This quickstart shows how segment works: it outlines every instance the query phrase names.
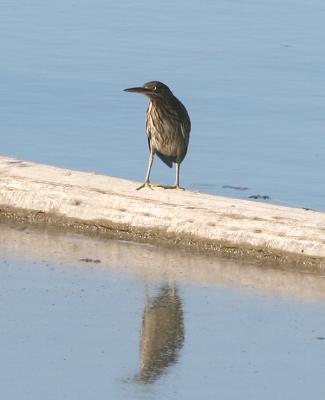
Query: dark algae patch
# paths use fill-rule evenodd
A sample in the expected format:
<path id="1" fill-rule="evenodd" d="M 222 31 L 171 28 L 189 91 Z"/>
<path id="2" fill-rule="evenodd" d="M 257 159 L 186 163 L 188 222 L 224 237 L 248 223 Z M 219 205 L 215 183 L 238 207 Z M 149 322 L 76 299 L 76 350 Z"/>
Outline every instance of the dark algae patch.
<path id="1" fill-rule="evenodd" d="M 248 197 L 249 199 L 262 200 L 269 200 L 271 199 L 270 196 L 266 195 L 262 195 L 258 194 L 256 195 L 252 195 Z"/>
<path id="2" fill-rule="evenodd" d="M 248 190 L 248 187 L 242 186 L 225 185 L 224 185 L 221 187 L 224 189 L 231 189 L 240 191 L 244 191 Z"/>
<path id="3" fill-rule="evenodd" d="M 84 262 L 89 263 L 99 263 L 102 261 L 98 259 L 86 258 L 82 258 L 78 260 Z"/>

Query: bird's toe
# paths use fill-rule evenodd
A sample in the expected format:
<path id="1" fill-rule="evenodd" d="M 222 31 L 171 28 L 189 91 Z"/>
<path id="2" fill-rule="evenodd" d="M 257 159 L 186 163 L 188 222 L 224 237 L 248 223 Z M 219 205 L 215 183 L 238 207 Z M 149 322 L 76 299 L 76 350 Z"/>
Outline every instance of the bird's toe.
<path id="1" fill-rule="evenodd" d="M 149 183 L 150 182 L 146 182 L 144 183 L 135 189 L 138 190 L 142 189 L 146 187 L 151 189 L 152 191 L 153 189 L 154 186 L 156 186 Z"/>

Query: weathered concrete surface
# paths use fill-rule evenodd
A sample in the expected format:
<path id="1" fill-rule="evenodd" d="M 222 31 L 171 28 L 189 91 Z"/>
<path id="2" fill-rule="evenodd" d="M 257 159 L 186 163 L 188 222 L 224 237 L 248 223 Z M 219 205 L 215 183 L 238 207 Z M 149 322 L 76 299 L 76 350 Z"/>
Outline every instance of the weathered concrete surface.
<path id="1" fill-rule="evenodd" d="M 31 220 L 41 220 L 61 225 L 73 224 L 85 227 L 119 233 L 123 232 L 132 236 L 163 241 L 169 240 L 200 247 L 232 248 L 251 250 L 273 255 L 286 254 L 308 258 L 316 258 L 319 265 L 324 265 L 325 257 L 325 213 L 258 203 L 191 192 L 160 189 L 144 189 L 140 191 L 135 190 L 139 183 L 105 176 L 61 169 L 3 157 L 0 160 L 0 214 L 24 217 Z"/>

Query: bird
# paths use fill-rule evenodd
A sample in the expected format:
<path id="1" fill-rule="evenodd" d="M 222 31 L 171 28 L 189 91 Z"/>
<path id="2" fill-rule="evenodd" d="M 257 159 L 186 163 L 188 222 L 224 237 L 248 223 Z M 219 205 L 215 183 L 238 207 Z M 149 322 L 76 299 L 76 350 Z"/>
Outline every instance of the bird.
<path id="1" fill-rule="evenodd" d="M 150 81 L 139 87 L 135 87 L 124 89 L 127 92 L 132 92 L 142 94 L 149 98 L 149 103 L 146 115 L 146 131 L 150 153 L 149 158 L 147 171 L 144 183 L 136 189 L 139 190 L 146 187 L 152 188 L 156 186 L 168 189 L 178 189 L 185 190 L 179 185 L 180 165 L 186 156 L 189 143 L 191 124 L 190 118 L 184 105 L 173 94 L 167 85 L 159 81 Z M 176 165 L 176 177 L 174 186 L 169 186 L 157 184 L 155 185 L 150 183 L 150 174 L 155 154 L 169 167 L 172 168 L 174 162 Z"/>

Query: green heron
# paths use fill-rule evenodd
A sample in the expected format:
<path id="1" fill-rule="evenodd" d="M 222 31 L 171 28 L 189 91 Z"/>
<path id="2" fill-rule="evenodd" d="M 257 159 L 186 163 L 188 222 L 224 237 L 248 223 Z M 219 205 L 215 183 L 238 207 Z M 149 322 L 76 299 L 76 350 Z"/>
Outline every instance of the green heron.
<path id="1" fill-rule="evenodd" d="M 148 167 L 144 184 L 137 188 L 138 190 L 144 187 L 161 186 L 159 187 L 182 189 L 179 184 L 180 164 L 185 157 L 188 148 L 191 125 L 190 119 L 186 109 L 182 103 L 177 99 L 166 85 L 158 81 L 152 81 L 145 84 L 141 87 L 137 87 L 125 89 L 125 91 L 143 94 L 149 98 L 149 104 L 146 116 L 146 131 L 150 153 Z M 152 185 L 149 180 L 152 165 L 155 153 L 168 167 L 172 168 L 174 162 L 176 165 L 176 181 L 174 186 Z"/>

